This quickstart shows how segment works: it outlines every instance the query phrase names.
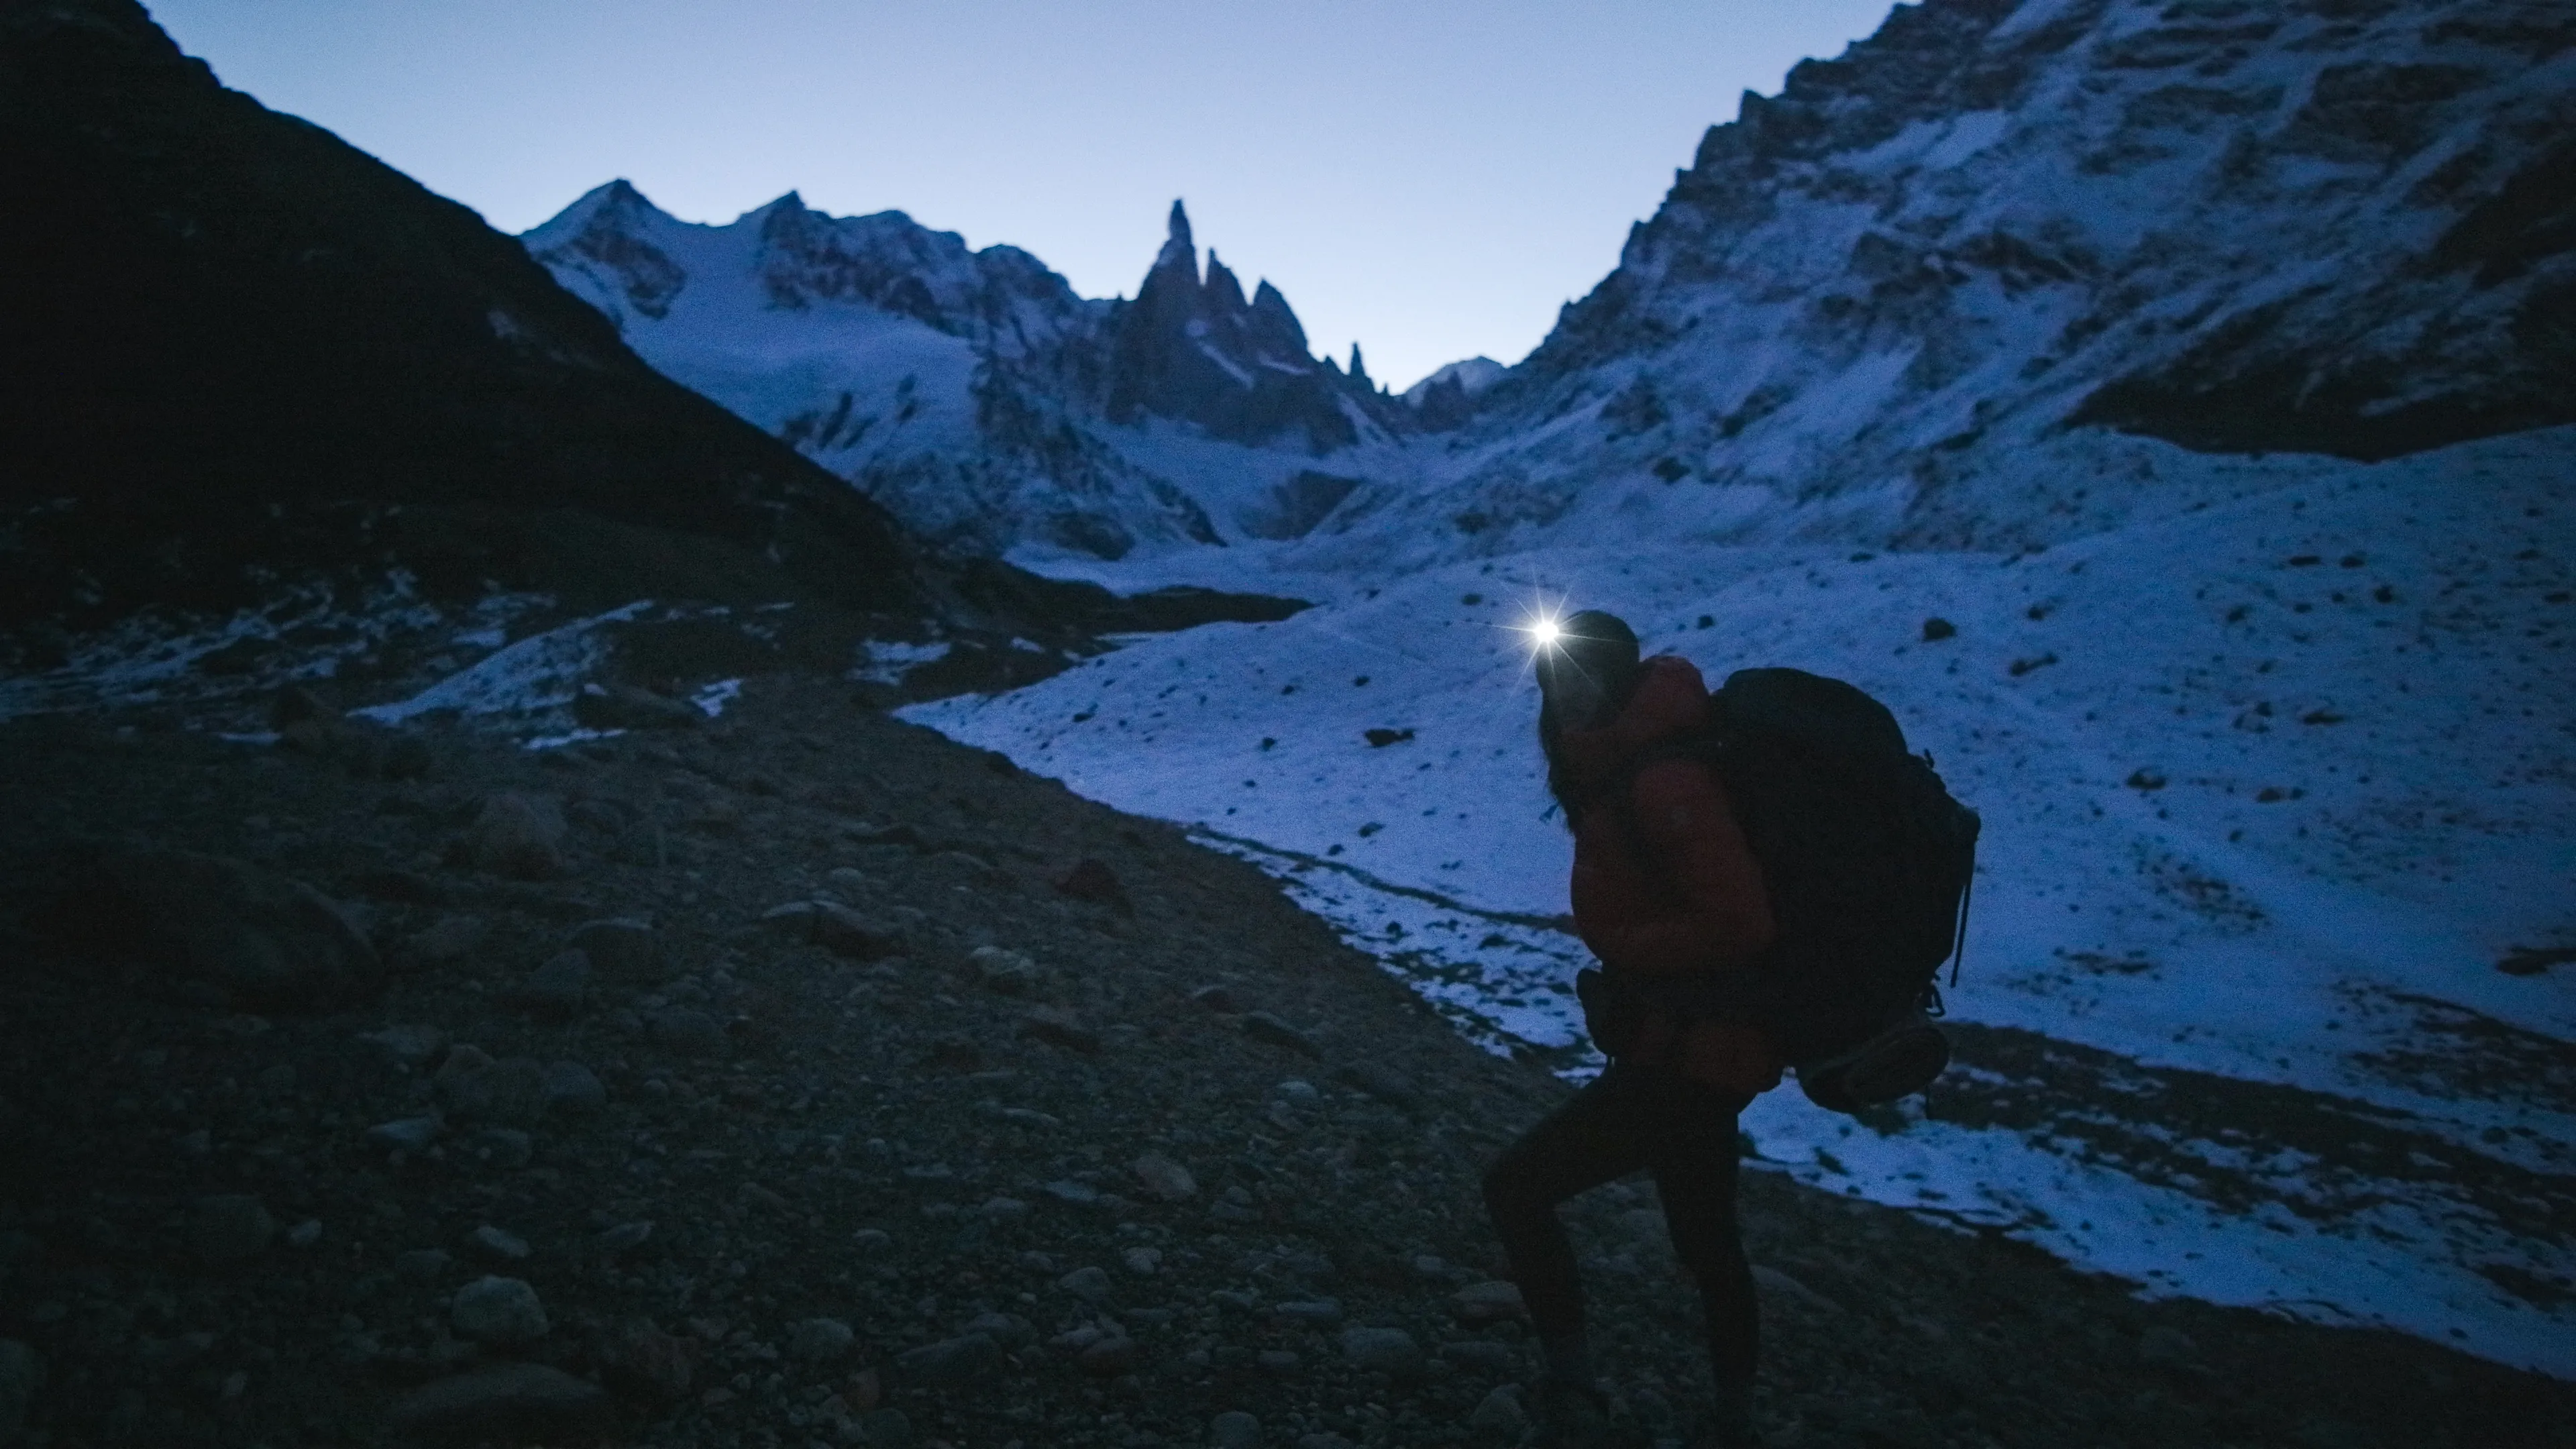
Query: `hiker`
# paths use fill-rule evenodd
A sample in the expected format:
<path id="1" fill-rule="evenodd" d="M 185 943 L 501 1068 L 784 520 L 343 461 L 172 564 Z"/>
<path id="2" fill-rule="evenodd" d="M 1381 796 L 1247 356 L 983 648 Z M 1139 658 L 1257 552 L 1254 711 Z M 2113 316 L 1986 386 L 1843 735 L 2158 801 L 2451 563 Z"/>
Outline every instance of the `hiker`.
<path id="1" fill-rule="evenodd" d="M 1539 655 L 1540 733 L 1551 791 L 1576 842 L 1571 888 L 1576 929 L 1603 967 L 1585 986 L 1587 1024 L 1610 1063 L 1600 1075 L 1506 1150 L 1483 1179 L 1488 1209 L 1538 1337 L 1547 1372 L 1536 1403 L 1544 1443 L 1596 1443 L 1608 1430 L 1607 1404 L 1589 1358 L 1576 1262 L 1555 1208 L 1570 1197 L 1643 1168 L 1653 1174 L 1673 1244 L 1701 1295 L 1716 1399 L 1694 1444 L 1720 1449 L 1760 1443 L 1750 1415 L 1758 1348 L 1757 1300 L 1736 1224 L 1739 1111 L 1782 1079 L 1783 1061 L 1754 1026 L 1675 1004 L 1751 964 L 1776 936 L 1764 878 L 1716 773 L 1704 762 L 1655 750 L 1704 728 L 1711 701 L 1696 666 L 1673 654 L 1641 661 L 1635 633 L 1614 615 L 1590 610 L 1567 618 Z"/>
<path id="2" fill-rule="evenodd" d="M 1653 1173 L 1675 1247 L 1702 1297 L 1716 1398 L 1697 1444 L 1707 1449 L 1759 1444 L 1749 1410 L 1758 1348 L 1758 1310 L 1735 1222 L 1739 1112 L 1793 1067 L 1803 1095 L 1823 1110 L 1862 1114 L 1926 1089 L 1949 1062 L 1937 975 L 1962 954 L 1980 818 L 1949 794 L 1929 755 L 1912 754 L 1894 714 L 1856 686 L 1788 667 L 1739 669 L 1712 695 L 1691 663 L 1670 654 L 1641 661 L 1635 633 L 1614 615 L 1586 610 L 1539 635 L 1540 737 L 1551 791 L 1576 842 L 1571 891 L 1576 930 L 1602 964 L 1577 975 L 1587 1031 L 1610 1063 L 1595 1080 L 1506 1151 L 1485 1176 L 1487 1204 L 1547 1360 L 1538 1408 L 1554 1443 L 1599 1443 L 1608 1429 L 1605 1399 L 1592 1376 L 1574 1261 L 1555 1207 L 1574 1195 L 1642 1168 Z"/>

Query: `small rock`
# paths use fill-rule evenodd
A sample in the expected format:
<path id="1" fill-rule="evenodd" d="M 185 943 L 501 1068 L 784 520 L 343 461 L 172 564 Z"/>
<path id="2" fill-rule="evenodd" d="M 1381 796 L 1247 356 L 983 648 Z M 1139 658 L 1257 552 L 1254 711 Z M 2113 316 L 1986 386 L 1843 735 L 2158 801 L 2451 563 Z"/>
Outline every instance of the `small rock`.
<path id="1" fill-rule="evenodd" d="M 1038 970 L 1033 960 L 1025 954 L 991 946 L 977 947 L 969 956 L 979 982 L 985 989 L 1006 995 L 1024 995 L 1035 989 L 1039 978 Z"/>
<path id="2" fill-rule="evenodd" d="M 2140 1337 L 2138 1351 L 2141 1361 L 2152 1365 L 2171 1366 L 2188 1364 L 2198 1360 L 2200 1350 L 2196 1342 L 2180 1330 L 2167 1325 L 2156 1325 L 2147 1329 Z"/>
<path id="3" fill-rule="evenodd" d="M 611 918 L 590 921 L 574 928 L 567 942 L 569 948 L 583 952 L 597 971 L 606 979 L 629 985 L 644 984 L 656 978 L 658 952 L 657 939 L 650 923 L 638 918 Z"/>
<path id="4" fill-rule="evenodd" d="M 533 1058 L 515 1057 L 497 1060 L 468 1043 L 453 1047 L 432 1080 L 453 1111 L 463 1117 L 513 1121 L 531 1116 L 537 1105 L 545 1071 Z"/>
<path id="5" fill-rule="evenodd" d="M 862 1442 L 872 1449 L 909 1449 L 914 1440 L 909 1419 L 899 1408 L 883 1407 L 863 1413 L 857 1420 Z"/>
<path id="6" fill-rule="evenodd" d="M 1134 908 L 1115 872 L 1102 861 L 1086 857 L 1053 882 L 1053 889 L 1067 897 L 1106 906 L 1132 916 Z"/>
<path id="7" fill-rule="evenodd" d="M 688 701 L 670 698 L 636 686 L 612 681 L 585 683 L 571 701 L 575 722 L 588 730 L 693 730 L 707 724 L 707 714 Z"/>
<path id="8" fill-rule="evenodd" d="M 586 998 L 591 972 L 591 963 L 585 951 L 576 948 L 561 952 L 550 958 L 514 989 L 511 998 L 518 1004 L 539 1014 L 562 1018 L 578 1012 Z"/>
<path id="9" fill-rule="evenodd" d="M 1943 618 L 1934 616 L 1925 618 L 1921 628 L 1921 637 L 1924 642 L 1936 642 L 1954 637 L 1957 633 L 1956 625 Z"/>
<path id="10" fill-rule="evenodd" d="M 1321 1049 L 1310 1037 L 1274 1014 L 1266 1011 L 1253 1011 L 1242 1017 L 1242 1031 L 1253 1039 L 1299 1052 L 1310 1057 L 1322 1057 Z"/>
<path id="11" fill-rule="evenodd" d="M 1468 1426 L 1482 1435 L 1508 1443 L 1516 1443 L 1529 1427 L 1529 1419 L 1521 1403 L 1521 1390 L 1518 1384 L 1501 1384 L 1489 1391 L 1479 1402 L 1468 1418 Z"/>
<path id="12" fill-rule="evenodd" d="M 514 1443 L 558 1442 L 586 1436 L 600 1427 L 612 1409 L 608 1394 L 598 1385 L 551 1367 L 535 1363 L 515 1362 L 496 1364 L 422 1386 L 397 1401 L 390 1418 L 399 1435 L 410 1438 L 499 1439 Z"/>
<path id="13" fill-rule="evenodd" d="M 531 1248 L 525 1240 L 496 1226 L 487 1224 L 477 1228 L 467 1239 L 467 1248 L 484 1257 L 495 1261 L 512 1263 L 524 1261 L 531 1256 Z"/>
<path id="14" fill-rule="evenodd" d="M 1132 1371 L 1139 1358 L 1137 1345 L 1124 1333 L 1104 1337 L 1082 1348 L 1076 1356 L 1076 1366 L 1094 1377 L 1109 1378 Z"/>
<path id="15" fill-rule="evenodd" d="M 815 902 L 812 939 L 815 943 L 846 958 L 863 961 L 879 959 L 897 954 L 903 949 L 900 933 L 881 928 L 856 911 L 832 902 Z"/>
<path id="16" fill-rule="evenodd" d="M 1347 1329 L 1341 1335 L 1340 1343 L 1344 1356 L 1357 1367 L 1401 1377 L 1418 1373 L 1425 1362 L 1422 1350 L 1410 1334 L 1398 1328 L 1360 1326 Z"/>
<path id="17" fill-rule="evenodd" d="M 1060 1007 L 1045 1006 L 1034 1009 L 1018 1025 L 1018 1035 L 1084 1054 L 1095 1054 L 1101 1049 L 1098 1035 L 1081 1024 L 1070 1011 Z"/>
<path id="18" fill-rule="evenodd" d="M 1373 1059 L 1346 1064 L 1335 1072 L 1336 1080 L 1358 1088 L 1366 1094 L 1401 1110 L 1412 1110 L 1420 1101 L 1420 1093 L 1409 1078 L 1388 1064 Z"/>
<path id="19" fill-rule="evenodd" d="M 1146 1153 L 1134 1161 L 1130 1168 L 1148 1195 L 1165 1202 L 1185 1201 L 1196 1193 L 1196 1184 L 1190 1173 L 1178 1163 L 1160 1153 Z"/>
<path id="20" fill-rule="evenodd" d="M 1159 1249 L 1145 1246 L 1125 1248 L 1121 1256 L 1123 1266 L 1130 1272 L 1138 1276 L 1151 1276 L 1159 1270 L 1162 1254 Z"/>
<path id="21" fill-rule="evenodd" d="M 1281 1373 L 1293 1371 L 1299 1366 L 1300 1358 L 1295 1352 L 1282 1349 L 1261 1350 L 1256 1357 L 1257 1365 L 1267 1371 Z"/>
<path id="22" fill-rule="evenodd" d="M 846 1356 L 855 1343 L 855 1333 L 847 1323 L 837 1319 L 817 1317 L 797 1324 L 790 1334 L 789 1351 L 796 1359 L 817 1364 L 828 1364 Z"/>
<path id="23" fill-rule="evenodd" d="M 1508 1374 L 1519 1366 L 1519 1354 L 1510 1346 L 1489 1340 L 1478 1339 L 1448 1342 L 1441 1345 L 1438 1351 L 1438 1358 L 1461 1369 L 1491 1375 Z"/>
<path id="24" fill-rule="evenodd" d="M 853 909 L 829 900 L 811 900 L 786 903 L 762 914 L 763 923 L 779 929 L 793 939 L 802 939 L 854 960 L 874 960 L 899 954 L 904 947 L 899 933 L 881 927 Z"/>
<path id="25" fill-rule="evenodd" d="M 1275 1304 L 1271 1310 L 1274 1317 L 1296 1323 L 1320 1327 L 1337 1324 L 1342 1316 L 1342 1307 L 1338 1300 L 1329 1298 L 1285 1301 Z"/>
<path id="26" fill-rule="evenodd" d="M 1525 1310 L 1520 1291 L 1515 1284 L 1502 1280 L 1488 1280 L 1463 1287 L 1451 1296 L 1453 1312 L 1461 1322 L 1472 1325 L 1523 1317 Z"/>
<path id="27" fill-rule="evenodd" d="M 324 1231 L 323 1225 L 319 1219 L 306 1219 L 288 1231 L 285 1238 L 288 1245 L 300 1250 L 311 1248 L 321 1241 Z"/>
<path id="28" fill-rule="evenodd" d="M 32 1400 L 45 1381 L 46 1374 L 43 1360 L 28 1344 L 16 1340 L 0 1340 L 0 1443 L 14 1442 L 14 1436 L 23 1428 Z"/>
<path id="29" fill-rule="evenodd" d="M 1317 1431 L 1301 1435 L 1297 1441 L 1296 1449 L 1356 1449 L 1352 1441 L 1342 1435 L 1328 1431 Z"/>
<path id="30" fill-rule="evenodd" d="M 1192 1002 L 1208 1010 L 1221 1013 L 1231 1013 L 1240 1010 L 1239 1000 L 1230 985 L 1221 983 L 1211 983 L 1195 989 L 1190 996 Z"/>
<path id="31" fill-rule="evenodd" d="M 363 1139 L 368 1145 L 382 1149 L 416 1154 L 426 1151 L 437 1139 L 443 1130 L 443 1120 L 435 1114 L 383 1122 L 367 1129 Z"/>
<path id="32" fill-rule="evenodd" d="M 1113 1292 L 1111 1281 L 1105 1270 L 1095 1266 L 1087 1266 L 1069 1272 L 1057 1280 L 1057 1288 L 1095 1304 L 1106 1301 Z"/>
<path id="33" fill-rule="evenodd" d="M 451 1323 L 457 1333 L 474 1341 L 499 1345 L 520 1344 L 544 1337 L 550 1326 L 536 1291 L 522 1279 L 487 1275 L 457 1290 L 451 1309 Z"/>
<path id="34" fill-rule="evenodd" d="M 225 1264 L 246 1260 L 265 1251 L 275 1234 L 277 1225 L 257 1196 L 237 1194 L 203 1196 L 195 1204 L 189 1227 L 190 1245 L 199 1258 L 210 1263 Z"/>
<path id="35" fill-rule="evenodd" d="M 687 1343 L 663 1331 L 649 1319 L 638 1318 L 624 1322 L 600 1341 L 595 1355 L 608 1382 L 626 1394 L 664 1403 L 676 1403 L 687 1396 L 693 1379 L 694 1360 Z"/>
<path id="36" fill-rule="evenodd" d="M 649 1024 L 653 1039 L 683 1056 L 712 1056 L 724 1054 L 728 1044 L 724 1029 L 713 1017 L 704 1012 L 688 1008 L 672 1008 L 655 1013 Z"/>
<path id="37" fill-rule="evenodd" d="M 1261 1428 L 1259 1420 L 1252 1414 L 1238 1410 L 1220 1413 L 1211 1421 L 1209 1439 L 1212 1449 L 1257 1449 L 1261 1442 Z"/>
<path id="38" fill-rule="evenodd" d="M 1751 1275 L 1758 1288 L 1775 1299 L 1794 1303 L 1811 1312 L 1825 1315 L 1840 1314 L 1843 1310 L 1840 1304 L 1782 1271 L 1767 1265 L 1752 1266 Z M 1661 1213 L 1654 1213 L 1656 1224 L 1661 1227 Z"/>
<path id="39" fill-rule="evenodd" d="M 566 863 L 560 849 L 566 828 L 561 814 L 550 801 L 520 793 L 504 792 L 490 796 L 467 833 L 465 848 L 467 859 L 478 868 L 513 879 L 551 880 L 565 873 Z"/>
<path id="40" fill-rule="evenodd" d="M 998 1312 L 985 1312 L 968 1322 L 962 1331 L 967 1334 L 980 1334 L 989 1337 L 1006 1350 L 1017 1348 L 1034 1341 L 1036 1334 L 1035 1326 L 1027 1319 L 1017 1315 Z"/>
<path id="41" fill-rule="evenodd" d="M 991 1221 L 1014 1221 L 1027 1216 L 1028 1206 L 1026 1202 L 1015 1198 L 996 1196 L 983 1203 L 978 1210 L 979 1215 Z"/>
<path id="42" fill-rule="evenodd" d="M 395 1270 L 404 1277 L 423 1282 L 434 1281 L 445 1274 L 454 1261 L 453 1256 L 441 1249 L 431 1248 L 406 1251 L 395 1258 Z"/>
<path id="43" fill-rule="evenodd" d="M 914 1348 L 896 1357 L 897 1368 L 907 1377 L 933 1385 L 957 1385 L 976 1381 L 998 1372 L 1005 1362 L 1001 1349 L 988 1335 L 975 1333 Z"/>
<path id="44" fill-rule="evenodd" d="M 1077 1205 L 1091 1205 L 1099 1202 L 1100 1194 L 1094 1189 L 1079 1181 L 1070 1179 L 1061 1179 L 1045 1183 L 1041 1190 L 1057 1200 Z"/>
<path id="45" fill-rule="evenodd" d="M 469 1165 L 512 1172 L 529 1164 L 533 1154 L 533 1138 L 525 1131 L 507 1128 L 487 1127 L 469 1134 L 457 1144 L 457 1154 Z"/>
<path id="46" fill-rule="evenodd" d="M 486 937 L 489 928 L 483 918 L 471 915 L 451 914 L 442 916 L 431 925 L 405 941 L 399 955 L 404 964 L 417 967 L 446 965 L 470 956 Z"/>
<path id="47" fill-rule="evenodd" d="M 396 1024 L 375 1032 L 361 1034 L 358 1039 L 379 1046 L 405 1064 L 419 1066 L 434 1058 L 446 1044 L 445 1034 L 438 1027 L 422 1024 Z"/>
<path id="48" fill-rule="evenodd" d="M 554 1113 L 576 1115 L 592 1113 L 603 1109 L 608 1098 L 605 1087 L 589 1067 L 577 1061 L 566 1060 L 553 1063 L 545 1067 L 540 1087 L 540 1099 L 545 1110 Z"/>
<path id="49" fill-rule="evenodd" d="M 649 1239 L 654 1227 L 653 1221 L 645 1220 L 615 1225 L 600 1232 L 591 1239 L 592 1251 L 603 1256 L 613 1256 L 631 1251 Z"/>

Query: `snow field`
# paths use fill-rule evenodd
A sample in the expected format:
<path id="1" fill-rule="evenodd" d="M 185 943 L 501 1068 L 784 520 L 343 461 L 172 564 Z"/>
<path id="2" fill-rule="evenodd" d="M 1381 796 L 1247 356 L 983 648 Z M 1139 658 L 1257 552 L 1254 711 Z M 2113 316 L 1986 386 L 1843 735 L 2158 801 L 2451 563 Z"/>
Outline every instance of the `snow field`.
<path id="1" fill-rule="evenodd" d="M 2576 1208 L 2576 1103 L 2548 1061 L 2576 1034 L 2576 988 L 2566 970 L 2514 976 L 2496 969 L 2515 949 L 2576 945 L 2576 668 L 2566 641 L 2576 622 L 2576 433 L 2560 429 L 2366 466 L 2308 461 L 2267 491 L 2199 469 L 2203 504 L 2026 554 L 1886 552 L 1840 545 L 1574 547 L 1383 575 L 1291 620 L 1143 640 L 1022 692 L 916 706 L 912 717 L 1122 808 L 1185 822 L 1264 867 L 1482 1041 L 1523 1043 L 1580 1070 L 1568 981 L 1582 951 L 1546 923 L 1565 909 L 1566 835 L 1545 813 L 1523 619 L 1534 607 L 1609 607 L 1716 678 L 1737 665 L 1787 663 L 1852 680 L 1885 700 L 1986 826 L 1958 1017 L 2116 1055 L 2150 1080 L 2277 1089 L 2369 1138 L 2391 1122 L 2460 1184 L 2360 1155 L 2308 1164 L 2207 1137 L 2182 1143 L 2198 1167 L 2157 1165 L 2152 1102 L 2086 1101 L 2081 1109 L 2120 1120 L 2128 1147 L 2078 1151 L 2060 1131 L 1919 1121 L 1882 1134 L 1775 1092 L 1746 1119 L 1765 1156 L 1808 1179 L 2009 1231 L 2163 1291 L 2392 1324 L 2520 1363 L 2576 1373 L 2576 1313 L 2501 1285 L 2495 1265 L 2564 1285 L 2576 1268 L 2567 1240 L 2506 1206 L 2512 1193 Z M 2165 448 L 2160 470 L 2190 478 L 2199 460 Z"/>

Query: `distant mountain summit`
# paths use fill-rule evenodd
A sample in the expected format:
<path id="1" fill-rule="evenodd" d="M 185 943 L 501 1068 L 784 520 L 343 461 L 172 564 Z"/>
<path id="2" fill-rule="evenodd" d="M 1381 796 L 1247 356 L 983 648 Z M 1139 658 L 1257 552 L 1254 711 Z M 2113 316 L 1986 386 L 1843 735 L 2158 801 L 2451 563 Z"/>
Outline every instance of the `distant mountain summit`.
<path id="1" fill-rule="evenodd" d="M 1237 276 L 1211 253 L 1204 274 L 1184 206 L 1174 202 L 1168 237 L 1133 300 L 1085 300 L 1028 253 L 1004 245 L 975 250 L 896 211 L 842 219 L 811 210 L 793 192 L 724 226 L 682 223 L 621 180 L 596 189 L 522 239 L 566 287 L 590 301 L 656 366 L 794 446 L 950 549 L 993 554 L 1021 546 L 1116 558 L 1136 547 L 1289 536 L 1311 529 L 1419 419 L 1369 380 L 1355 348 L 1350 372 L 1314 356 L 1288 300 L 1264 280 L 1247 300 Z"/>
<path id="2" fill-rule="evenodd" d="M 1114 312 L 1106 416 L 1114 423 L 1133 423 L 1145 414 L 1194 423 L 1212 437 L 1259 446 L 1286 440 L 1314 454 L 1350 446 L 1395 421 L 1354 350 L 1351 374 L 1311 356 L 1303 329 L 1283 295 L 1264 279 L 1248 303 L 1238 280 L 1210 251 L 1202 280 L 1186 210 L 1177 199 L 1170 214 L 1169 237 L 1135 297 Z"/>

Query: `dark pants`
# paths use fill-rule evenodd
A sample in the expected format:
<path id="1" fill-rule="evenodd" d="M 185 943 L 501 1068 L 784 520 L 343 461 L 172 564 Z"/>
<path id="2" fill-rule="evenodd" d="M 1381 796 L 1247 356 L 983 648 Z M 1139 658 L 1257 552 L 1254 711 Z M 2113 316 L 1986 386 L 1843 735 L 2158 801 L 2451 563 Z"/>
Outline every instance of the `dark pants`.
<path id="1" fill-rule="evenodd" d="M 1737 1229 L 1738 1114 L 1750 1100 L 1659 1069 L 1615 1064 L 1504 1151 L 1483 1178 L 1487 1207 L 1536 1330 L 1544 1339 L 1575 1332 L 1583 1326 L 1583 1301 L 1573 1252 L 1555 1210 L 1559 1202 L 1642 1168 L 1654 1176 L 1675 1250 L 1697 1283 L 1705 1313 L 1712 1367 L 1719 1384 L 1741 1384 L 1752 1379 L 1759 1349 L 1757 1303 Z"/>

